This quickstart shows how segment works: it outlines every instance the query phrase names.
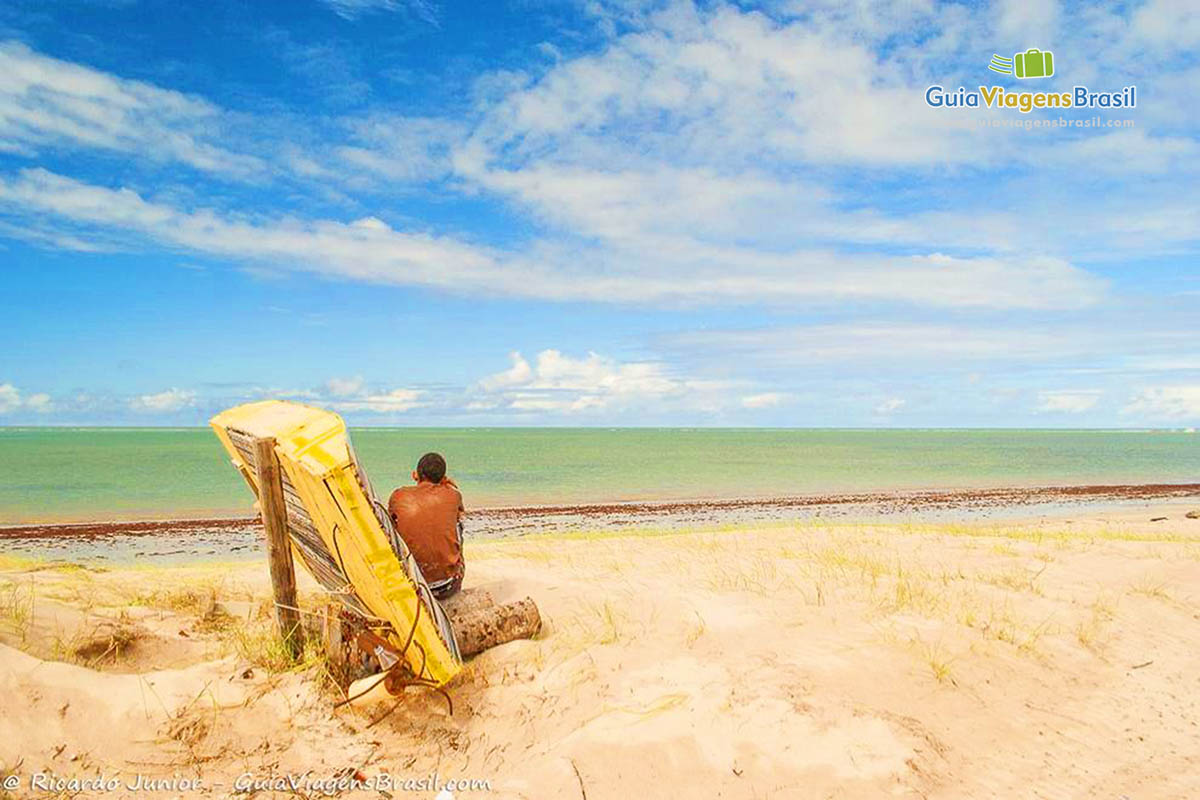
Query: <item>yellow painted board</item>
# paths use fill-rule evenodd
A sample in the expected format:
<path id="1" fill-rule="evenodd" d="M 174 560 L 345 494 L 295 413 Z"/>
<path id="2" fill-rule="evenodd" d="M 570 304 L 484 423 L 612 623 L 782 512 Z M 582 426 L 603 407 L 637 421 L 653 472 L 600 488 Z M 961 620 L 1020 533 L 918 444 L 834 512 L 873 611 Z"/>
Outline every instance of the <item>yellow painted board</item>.
<path id="1" fill-rule="evenodd" d="M 298 562 L 313 568 L 301 550 L 316 552 L 323 567 L 313 575 L 331 591 L 349 588 L 368 613 L 391 624 L 389 637 L 400 650 L 412 631 L 412 644 L 404 654 L 413 673 L 444 685 L 462 668 L 450 622 L 432 594 L 414 559 L 378 508 L 353 451 L 343 420 L 334 412 L 298 403 L 270 400 L 233 407 L 213 417 L 210 424 L 242 474 L 257 494 L 255 469 L 244 443 L 254 438 L 275 438 L 276 452 L 290 492 L 303 505 L 303 512 L 289 509 L 289 531 Z M 313 529 L 320 541 L 297 540 Z M 330 585 L 333 573 L 350 587 Z"/>

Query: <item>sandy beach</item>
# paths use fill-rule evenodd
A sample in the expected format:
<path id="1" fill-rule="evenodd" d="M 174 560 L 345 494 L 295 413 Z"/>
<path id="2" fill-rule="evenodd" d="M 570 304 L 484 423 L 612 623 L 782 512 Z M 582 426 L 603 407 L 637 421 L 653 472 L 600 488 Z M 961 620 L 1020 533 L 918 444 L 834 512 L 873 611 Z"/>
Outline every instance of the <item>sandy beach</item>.
<path id="1" fill-rule="evenodd" d="M 462 779 L 487 782 L 440 795 L 517 798 L 800 797 L 1187 797 L 1200 793 L 1196 655 L 1200 643 L 1200 520 L 1185 517 L 1186 504 L 1170 503 L 1157 508 L 1030 521 L 860 525 L 812 520 L 704 530 L 647 529 L 553 534 L 469 544 L 467 586 L 486 589 L 501 601 L 532 595 L 542 609 L 544 628 L 538 639 L 505 644 L 476 657 L 450 687 L 453 715 L 439 695 L 411 688 L 394 712 L 375 723 L 387 706 L 333 710 L 338 691 L 325 680 L 319 653 L 290 668 L 272 642 L 266 564 L 257 561 L 158 568 L 6 560 L 1 580 L 0 767 L 23 781 L 12 797 L 101 796 L 73 790 L 70 780 L 109 780 L 108 797 L 438 796 L 431 783 Z M 315 610 L 323 601 L 312 582 L 305 582 L 302 603 Z M 354 777 L 373 788 L 343 791 Z"/>

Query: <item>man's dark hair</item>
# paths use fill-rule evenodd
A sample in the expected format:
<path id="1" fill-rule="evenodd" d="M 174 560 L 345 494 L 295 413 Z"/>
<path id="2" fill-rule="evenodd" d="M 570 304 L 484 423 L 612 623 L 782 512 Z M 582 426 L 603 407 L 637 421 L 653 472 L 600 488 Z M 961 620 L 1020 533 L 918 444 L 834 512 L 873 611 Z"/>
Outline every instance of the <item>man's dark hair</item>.
<path id="1" fill-rule="evenodd" d="M 422 456 L 418 462 L 417 467 L 417 471 L 419 478 L 436 484 L 441 482 L 445 476 L 446 472 L 446 463 L 444 457 L 435 452 L 430 452 Z"/>

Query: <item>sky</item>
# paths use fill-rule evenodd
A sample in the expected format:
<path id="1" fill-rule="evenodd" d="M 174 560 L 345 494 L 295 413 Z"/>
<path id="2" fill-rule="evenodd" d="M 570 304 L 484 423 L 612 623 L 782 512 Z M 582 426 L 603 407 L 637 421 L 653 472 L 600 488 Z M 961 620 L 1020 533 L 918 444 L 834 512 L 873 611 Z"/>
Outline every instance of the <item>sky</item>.
<path id="1" fill-rule="evenodd" d="M 929 427 L 1185 427 L 1200 424 L 1200 16 L 1191 0 L 1106 3 L 825 0 L 760 4 L 530 0 L 464 3 L 387 0 L 180 3 L 175 0 L 6 0 L 0 13 L 0 425 L 197 425 L 227 406 L 273 397 L 333 407 L 355 425 L 595 425 Z M 1136 108 L 1034 109 L 930 106 L 929 86 L 1021 92 L 1136 92 Z M 989 61 L 1033 48 L 1054 53 L 1054 75 L 1034 80 L 988 70 Z"/>

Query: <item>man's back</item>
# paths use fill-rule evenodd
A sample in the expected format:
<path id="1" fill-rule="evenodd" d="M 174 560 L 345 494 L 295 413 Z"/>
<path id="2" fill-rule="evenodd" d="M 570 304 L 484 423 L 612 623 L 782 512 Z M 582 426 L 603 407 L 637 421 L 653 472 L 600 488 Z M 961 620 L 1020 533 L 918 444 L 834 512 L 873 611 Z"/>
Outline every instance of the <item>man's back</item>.
<path id="1" fill-rule="evenodd" d="M 435 484 L 424 480 L 415 485 L 400 487 L 393 492 L 389 500 L 389 512 L 398 532 L 413 553 L 427 581 L 436 589 L 444 582 L 461 583 L 464 567 L 459 529 L 459 519 L 463 508 L 461 495 L 454 483 L 447 479 Z"/>

